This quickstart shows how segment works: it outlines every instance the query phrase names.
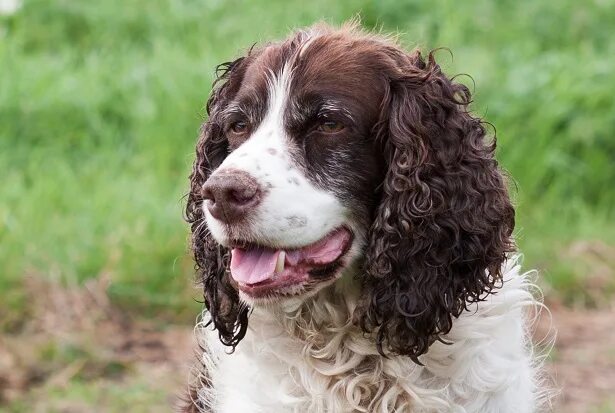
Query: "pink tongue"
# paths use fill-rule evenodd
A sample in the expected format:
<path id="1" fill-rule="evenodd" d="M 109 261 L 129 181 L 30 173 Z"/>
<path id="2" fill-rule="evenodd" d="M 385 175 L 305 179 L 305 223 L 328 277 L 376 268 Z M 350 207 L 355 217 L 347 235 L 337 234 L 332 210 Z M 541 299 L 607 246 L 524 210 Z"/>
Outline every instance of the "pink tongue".
<path id="1" fill-rule="evenodd" d="M 275 250 L 262 247 L 246 249 L 233 248 L 230 267 L 232 276 L 234 280 L 246 285 L 252 285 L 273 278 L 280 250 Z M 297 250 L 290 250 L 286 252 L 285 267 L 285 274 L 293 269 L 297 271 L 294 267 L 300 262 L 311 266 L 328 264 L 336 260 L 343 253 L 343 249 L 350 239 L 350 235 L 347 231 L 341 230 L 333 233 L 313 244 Z"/>
<path id="2" fill-rule="evenodd" d="M 247 285 L 259 283 L 273 276 L 277 261 L 280 251 L 262 248 L 245 249 L 237 248 L 233 248 L 230 267 L 232 276 L 236 281 Z"/>

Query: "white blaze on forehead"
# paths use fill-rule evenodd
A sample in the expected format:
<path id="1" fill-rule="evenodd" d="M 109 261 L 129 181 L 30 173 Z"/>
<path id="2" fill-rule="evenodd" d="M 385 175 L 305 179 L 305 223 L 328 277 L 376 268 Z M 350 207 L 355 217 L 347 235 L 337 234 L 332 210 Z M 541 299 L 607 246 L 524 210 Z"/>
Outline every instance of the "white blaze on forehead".
<path id="1" fill-rule="evenodd" d="M 267 112 L 261 124 L 255 133 L 251 138 L 257 137 L 259 131 L 263 129 L 270 129 L 267 131 L 272 131 L 272 126 L 278 129 L 273 131 L 281 135 L 285 135 L 283 124 L 284 111 L 289 99 L 291 81 L 293 70 L 287 65 L 285 65 L 278 77 L 273 71 L 269 71 L 268 84 L 269 103 Z"/>
<path id="2" fill-rule="evenodd" d="M 289 104 L 290 87 L 293 71 L 288 65 L 278 74 L 270 73 L 268 89 L 268 107 L 264 118 L 246 142 L 230 154 L 217 170 L 229 168 L 240 170 L 248 173 L 256 179 L 263 191 L 262 201 L 250 214 L 248 220 L 250 224 L 242 236 L 245 240 L 265 242 L 285 247 L 300 247 L 317 241 L 346 222 L 346 210 L 333 193 L 318 188 L 312 184 L 294 162 L 290 152 L 292 146 L 291 140 L 284 127 L 284 114 Z M 205 210 L 208 227 L 219 242 L 229 241 L 224 225 L 215 219 Z M 303 152 L 299 152 L 294 156 L 302 156 Z"/>

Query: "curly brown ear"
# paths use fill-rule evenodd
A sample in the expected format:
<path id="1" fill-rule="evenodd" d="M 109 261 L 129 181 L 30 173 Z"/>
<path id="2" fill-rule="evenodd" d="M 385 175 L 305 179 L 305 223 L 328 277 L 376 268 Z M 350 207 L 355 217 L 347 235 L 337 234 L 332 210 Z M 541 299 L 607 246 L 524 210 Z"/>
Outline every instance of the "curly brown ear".
<path id="1" fill-rule="evenodd" d="M 222 64 L 217 68 L 223 72 L 214 83 L 214 89 L 207 103 L 208 121 L 202 125 L 196 149 L 196 157 L 190 177 L 190 189 L 186 209 L 186 221 L 191 225 L 192 239 L 192 248 L 195 260 L 198 279 L 203 284 L 205 305 L 211 316 L 211 320 L 218 331 L 221 342 L 234 348 L 244 336 L 247 329 L 249 309 L 240 302 L 237 291 L 231 286 L 228 270 L 230 255 L 228 250 L 215 242 L 207 228 L 202 207 L 203 202 L 202 187 L 210 175 L 222 162 L 228 153 L 228 144 L 216 116 L 218 111 L 238 89 L 244 70 L 244 57 L 232 62 Z"/>
<path id="2" fill-rule="evenodd" d="M 363 305 L 358 316 L 364 331 L 377 330 L 378 349 L 408 355 L 417 363 L 417 357 L 426 352 L 431 343 L 450 331 L 453 317 L 458 317 L 470 303 L 483 300 L 501 281 L 501 266 L 508 253 L 515 249 L 511 236 L 514 225 L 514 213 L 503 177 L 494 158 L 495 140 L 486 143 L 484 126 L 481 120 L 470 115 L 466 109 L 471 99 L 469 89 L 444 77 L 431 52 L 426 61 L 416 52 L 410 56 L 398 54 L 394 58 L 399 66 L 391 77 L 378 133 L 382 143 L 388 168 L 382 188 L 381 200 L 372 226 L 367 254 Z"/>

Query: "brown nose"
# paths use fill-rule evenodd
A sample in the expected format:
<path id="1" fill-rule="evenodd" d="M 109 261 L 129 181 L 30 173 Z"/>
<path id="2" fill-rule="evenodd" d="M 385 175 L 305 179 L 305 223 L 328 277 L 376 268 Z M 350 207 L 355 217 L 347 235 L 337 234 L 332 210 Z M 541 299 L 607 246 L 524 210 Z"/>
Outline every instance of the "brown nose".
<path id="1" fill-rule="evenodd" d="M 249 174 L 242 171 L 228 169 L 218 171 L 211 176 L 205 183 L 202 188 L 202 193 L 206 206 L 213 217 L 225 223 L 231 223 L 244 217 L 248 211 L 257 206 L 260 201 L 260 187 L 256 180 Z"/>

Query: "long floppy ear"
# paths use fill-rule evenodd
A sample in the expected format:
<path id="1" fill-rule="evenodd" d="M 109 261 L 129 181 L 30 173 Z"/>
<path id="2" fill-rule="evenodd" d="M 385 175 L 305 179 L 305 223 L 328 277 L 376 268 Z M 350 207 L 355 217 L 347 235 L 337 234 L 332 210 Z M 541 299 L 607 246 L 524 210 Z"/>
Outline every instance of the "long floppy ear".
<path id="1" fill-rule="evenodd" d="M 378 350 L 407 355 L 418 363 L 418 356 L 426 352 L 431 343 L 450 331 L 453 317 L 458 317 L 471 303 L 481 301 L 501 282 L 501 266 L 507 254 L 515 249 L 511 236 L 514 225 L 514 213 L 503 177 L 494 158 L 495 139 L 486 142 L 483 122 L 469 114 L 467 107 L 471 101 L 469 90 L 464 85 L 453 82 L 442 73 L 431 52 L 426 62 L 417 51 L 410 55 L 396 55 L 397 67 L 390 80 L 379 131 L 388 168 L 382 188 L 381 200 L 371 231 L 367 254 L 363 304 L 357 317 L 365 331 L 377 330 Z"/>
<path id="2" fill-rule="evenodd" d="M 244 336 L 247 329 L 248 317 L 248 308 L 241 304 L 236 290 L 231 286 L 228 271 L 230 252 L 215 241 L 207 228 L 203 211 L 202 186 L 211 174 L 222 162 L 228 154 L 228 143 L 224 137 L 221 125 L 217 122 L 216 115 L 219 110 L 238 89 L 244 70 L 244 57 L 218 66 L 217 72 L 222 72 L 214 83 L 214 89 L 206 105 L 208 120 L 202 125 L 196 149 L 196 157 L 190 177 L 190 191 L 186 208 L 186 220 L 191 226 L 192 238 L 192 248 L 195 260 L 198 279 L 203 285 L 203 292 L 205 305 L 211 316 L 211 320 L 218 331 L 221 342 L 234 348 Z"/>

